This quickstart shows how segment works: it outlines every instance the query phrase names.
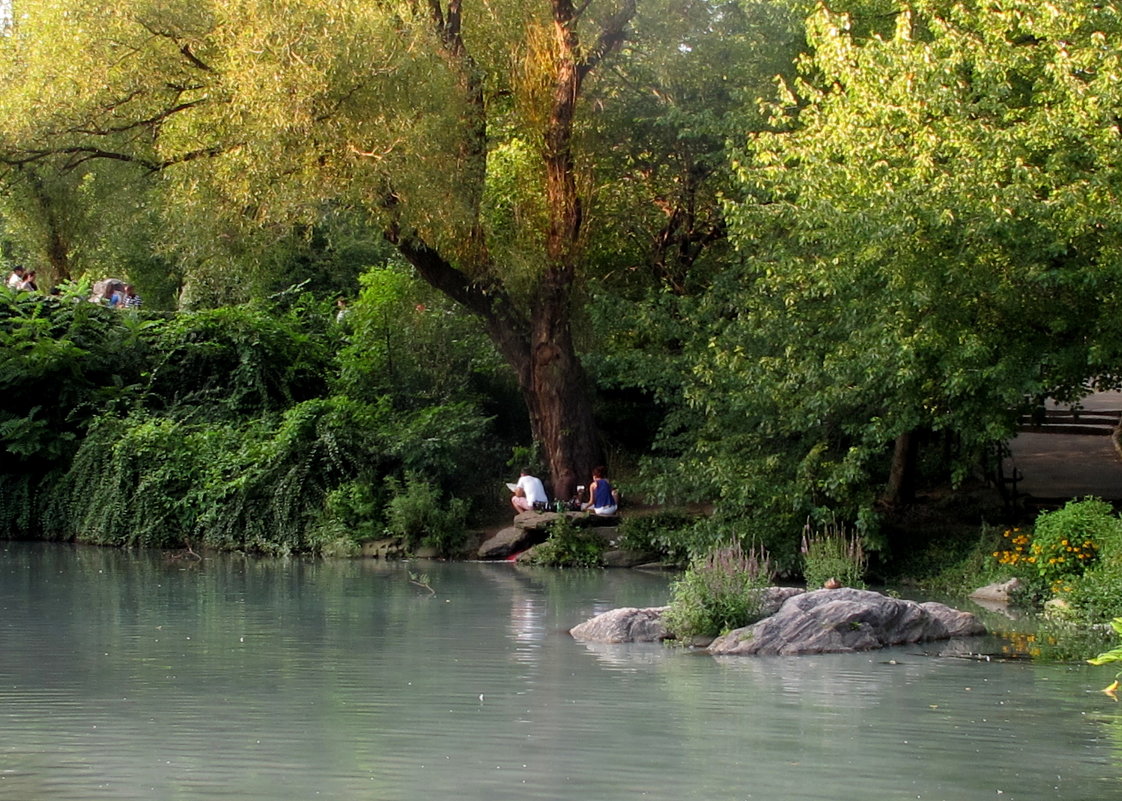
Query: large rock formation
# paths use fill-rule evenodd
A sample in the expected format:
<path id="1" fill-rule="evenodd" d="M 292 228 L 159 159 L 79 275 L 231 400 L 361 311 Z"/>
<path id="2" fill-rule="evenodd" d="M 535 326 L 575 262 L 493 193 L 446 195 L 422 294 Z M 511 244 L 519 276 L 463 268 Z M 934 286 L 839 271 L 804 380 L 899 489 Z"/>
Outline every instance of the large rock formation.
<path id="1" fill-rule="evenodd" d="M 570 634 L 576 639 L 587 642 L 613 643 L 662 641 L 669 638 L 670 634 L 660 619 L 667 606 L 646 608 L 623 608 L 611 610 L 596 616 L 570 630 Z M 761 590 L 761 613 L 768 616 L 776 612 L 788 598 L 804 593 L 803 589 L 788 587 L 769 587 Z"/>
<path id="2" fill-rule="evenodd" d="M 933 602 L 917 603 L 863 590 L 844 588 L 836 590 L 818 590 L 787 599 L 775 614 L 752 625 L 732 631 L 714 641 L 709 648 L 710 653 L 724 655 L 771 655 L 860 651 L 918 642 L 984 634 L 985 629 L 974 615 Z"/>
<path id="3" fill-rule="evenodd" d="M 763 612 L 767 616 L 755 624 L 732 631 L 712 642 L 707 649 L 714 655 L 755 655 L 802 654 L 860 651 L 918 642 L 984 634 L 985 629 L 975 616 L 938 603 L 920 603 L 889 597 L 879 593 L 847 588 L 806 592 L 798 588 L 771 587 L 764 590 Z M 602 643 L 655 642 L 671 638 L 660 617 L 667 607 L 615 609 L 599 615 L 571 629 L 569 634 L 581 641 Z"/>
<path id="4" fill-rule="evenodd" d="M 601 535 L 606 539 L 616 530 L 607 527 L 618 525 L 619 517 L 598 516 L 583 512 L 528 511 L 517 514 L 514 518 L 512 526 L 501 530 L 481 544 L 477 552 L 478 558 L 488 560 L 503 559 L 526 550 L 534 545 L 544 542 L 548 539 L 555 522 L 562 517 L 567 518 L 570 524 L 579 528 L 590 528 L 599 532 L 605 532 Z"/>

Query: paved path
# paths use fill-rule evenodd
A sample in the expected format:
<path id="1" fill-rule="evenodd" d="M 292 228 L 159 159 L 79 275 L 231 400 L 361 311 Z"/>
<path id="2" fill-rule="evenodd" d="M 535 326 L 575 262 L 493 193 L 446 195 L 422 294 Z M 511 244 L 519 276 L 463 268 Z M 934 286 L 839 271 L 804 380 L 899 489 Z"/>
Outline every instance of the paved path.
<path id="1" fill-rule="evenodd" d="M 1022 430 L 1010 443 L 1011 456 L 1005 463 L 1006 476 L 1012 475 L 1013 466 L 1023 478 L 1017 484 L 1018 493 L 1039 499 L 1062 500 L 1092 495 L 1113 501 L 1122 500 L 1122 461 L 1110 436 L 1085 434 L 1043 433 Z M 1105 392 L 1089 396 L 1080 403 L 1089 413 L 1122 410 L 1122 392 Z M 1066 405 L 1049 403 L 1049 411 L 1069 409 Z"/>

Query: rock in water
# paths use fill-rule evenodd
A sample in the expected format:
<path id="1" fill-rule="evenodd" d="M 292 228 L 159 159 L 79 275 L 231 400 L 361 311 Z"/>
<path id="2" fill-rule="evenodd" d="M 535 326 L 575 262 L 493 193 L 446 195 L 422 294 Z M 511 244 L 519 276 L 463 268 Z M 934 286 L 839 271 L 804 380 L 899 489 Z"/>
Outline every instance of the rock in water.
<path id="1" fill-rule="evenodd" d="M 974 615 L 936 603 L 919 603 L 890 597 L 871 591 L 842 588 L 834 590 L 819 590 L 795 596 L 786 600 L 775 614 L 752 625 L 732 631 L 714 641 L 709 648 L 710 653 L 717 655 L 781 655 L 861 651 L 910 643 L 984 634 L 985 629 Z"/>
<path id="2" fill-rule="evenodd" d="M 658 642 L 668 638 L 669 634 L 660 617 L 666 606 L 653 608 L 620 608 L 606 612 L 572 628 L 570 633 L 576 640 L 606 643 L 649 642 Z"/>

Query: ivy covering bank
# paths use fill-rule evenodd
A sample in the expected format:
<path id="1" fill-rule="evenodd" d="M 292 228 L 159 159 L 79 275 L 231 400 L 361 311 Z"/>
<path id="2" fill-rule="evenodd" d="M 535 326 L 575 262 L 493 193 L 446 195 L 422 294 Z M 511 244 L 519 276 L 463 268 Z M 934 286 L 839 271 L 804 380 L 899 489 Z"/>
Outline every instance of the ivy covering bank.
<path id="1" fill-rule="evenodd" d="M 327 305 L 302 296 L 284 297 L 274 302 L 168 315 L 116 311 L 86 302 L 81 294 L 58 298 L 0 291 L 0 443 L 7 452 L 0 478 L 0 535 L 163 547 L 191 545 L 278 553 L 353 549 L 357 541 L 392 531 L 418 545 L 426 536 L 443 549 L 457 547 L 473 475 L 499 471 L 489 417 L 471 393 L 485 366 L 462 364 L 439 340 L 448 333 L 443 315 L 418 315 L 399 323 L 391 338 L 412 339 L 414 347 L 394 355 L 361 339 L 387 334 L 376 326 L 358 335 L 349 320 L 345 329 Z M 353 311 L 356 322 L 399 300 L 407 282 L 388 273 Z M 408 497 L 422 493 L 413 516 L 424 514 L 426 526 L 418 527 L 409 513 Z M 395 392 L 378 391 L 379 377 L 392 368 Z M 422 509 L 460 510 L 441 519 Z M 450 386 L 443 371 L 458 371 L 461 379 Z"/>

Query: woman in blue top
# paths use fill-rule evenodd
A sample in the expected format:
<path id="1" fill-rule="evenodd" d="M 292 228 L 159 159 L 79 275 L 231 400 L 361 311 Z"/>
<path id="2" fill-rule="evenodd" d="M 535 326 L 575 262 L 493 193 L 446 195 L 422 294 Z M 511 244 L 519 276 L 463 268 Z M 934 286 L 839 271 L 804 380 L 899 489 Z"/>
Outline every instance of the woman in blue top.
<path id="1" fill-rule="evenodd" d="M 589 487 L 590 502 L 581 505 L 582 510 L 591 510 L 594 514 L 603 515 L 614 515 L 618 508 L 618 494 L 604 476 L 605 467 L 599 466 L 592 470 L 592 481 Z"/>

